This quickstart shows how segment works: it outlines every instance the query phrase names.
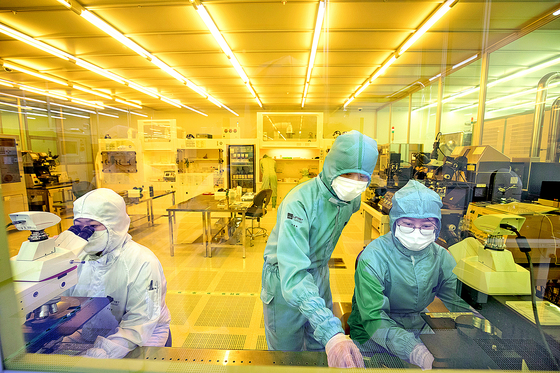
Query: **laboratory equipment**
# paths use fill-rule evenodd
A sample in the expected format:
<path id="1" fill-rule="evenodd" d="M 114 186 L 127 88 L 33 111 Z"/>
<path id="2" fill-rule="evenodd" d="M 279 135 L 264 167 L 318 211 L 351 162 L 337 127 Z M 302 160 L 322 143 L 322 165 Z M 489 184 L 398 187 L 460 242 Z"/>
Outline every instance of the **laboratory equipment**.
<path id="1" fill-rule="evenodd" d="M 510 230 L 501 227 L 505 225 L 514 226 L 518 231 L 526 220 L 523 216 L 508 214 L 494 214 L 479 216 L 473 223 L 476 227 L 487 235 L 484 245 L 472 236 L 449 247 L 449 251 L 458 264 L 453 271 L 461 282 L 475 290 L 486 295 L 527 295 L 531 293 L 529 271 L 515 263 L 512 253 L 505 249 L 505 236 L 514 233 Z M 481 297 L 482 302 L 486 301 L 485 297 Z"/>
<path id="2" fill-rule="evenodd" d="M 254 157 L 255 153 L 254 145 L 228 145 L 228 189 L 236 188 L 237 186 L 241 186 L 243 192 L 256 192 L 255 179 L 255 161 Z"/>
<path id="3" fill-rule="evenodd" d="M 58 183 L 58 176 L 51 173 L 55 166 L 58 155 L 54 155 L 44 152 L 38 152 L 26 151 L 22 152 L 25 177 L 27 186 L 30 187 L 36 185 L 47 185 L 53 183 Z"/>
<path id="4" fill-rule="evenodd" d="M 77 266 L 78 260 L 77 255 L 87 243 L 85 239 L 79 244 L 74 247 L 61 247 L 62 240 L 57 244 L 59 238 L 49 237 L 44 230 L 59 223 L 61 218 L 52 213 L 39 211 L 11 213 L 10 218 L 15 227 L 19 230 L 30 230 L 31 234 L 27 241 L 23 242 L 17 255 L 10 259 L 14 280 L 15 290 L 24 318 L 22 322 L 32 317 L 42 319 L 57 311 L 56 303 L 60 300 L 60 296 L 64 291 L 77 283 Z M 66 233 L 63 238 L 68 238 Z"/>

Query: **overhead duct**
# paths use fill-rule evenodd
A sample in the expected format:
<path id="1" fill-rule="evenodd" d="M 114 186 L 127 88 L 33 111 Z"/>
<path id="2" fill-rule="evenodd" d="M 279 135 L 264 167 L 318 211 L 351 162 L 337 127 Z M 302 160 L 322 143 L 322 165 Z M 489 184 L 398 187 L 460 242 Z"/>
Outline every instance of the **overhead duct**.
<path id="1" fill-rule="evenodd" d="M 540 147 L 542 135 L 542 129 L 544 122 L 545 107 L 546 107 L 547 90 L 549 83 L 554 80 L 560 79 L 560 72 L 551 72 L 542 77 L 538 83 L 533 127 L 533 131 L 531 153 L 532 158 L 540 158 Z"/>
<path id="2" fill-rule="evenodd" d="M 547 154 L 546 161 L 549 162 L 555 162 L 555 163 L 559 161 L 559 153 L 560 153 L 558 148 L 559 144 L 558 139 L 559 135 L 558 130 L 560 126 L 560 97 L 558 97 L 553 103 L 551 107 L 551 114 L 550 123 L 551 123 L 547 149 Z"/>

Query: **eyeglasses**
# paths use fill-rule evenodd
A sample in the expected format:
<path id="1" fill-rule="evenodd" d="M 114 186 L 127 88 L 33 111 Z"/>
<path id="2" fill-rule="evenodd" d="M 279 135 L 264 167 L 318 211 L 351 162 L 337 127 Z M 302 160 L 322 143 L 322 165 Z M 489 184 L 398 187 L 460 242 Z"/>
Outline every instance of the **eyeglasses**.
<path id="1" fill-rule="evenodd" d="M 415 229 L 419 229 L 420 233 L 425 236 L 428 236 L 433 234 L 436 228 L 437 227 L 432 224 L 423 224 L 419 227 L 416 227 L 413 223 L 407 222 L 398 222 L 397 225 L 402 233 L 408 234 L 412 233 Z"/>

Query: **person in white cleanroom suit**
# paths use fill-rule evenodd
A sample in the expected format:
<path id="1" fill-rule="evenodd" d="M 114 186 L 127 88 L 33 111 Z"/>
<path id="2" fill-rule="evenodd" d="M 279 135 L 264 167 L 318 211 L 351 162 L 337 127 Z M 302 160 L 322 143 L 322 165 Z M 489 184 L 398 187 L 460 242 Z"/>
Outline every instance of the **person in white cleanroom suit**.
<path id="1" fill-rule="evenodd" d="M 378 157 L 377 142 L 357 131 L 350 131 L 336 139 L 324 162 L 323 169 L 319 176 L 294 187 L 283 200 L 278 211 L 276 225 L 270 235 L 264 253 L 261 296 L 263 306 L 266 338 L 269 350 L 297 351 L 304 350 L 326 350 L 329 367 L 343 368 L 364 367 L 362 356 L 354 343 L 345 336 L 339 319 L 333 315 L 328 263 L 343 230 L 353 214 L 359 210 L 361 195 L 367 188 Z"/>
<path id="2" fill-rule="evenodd" d="M 123 198 L 112 190 L 103 188 L 91 191 L 74 201 L 74 224 L 80 227 L 91 226 L 95 230 L 79 257 L 82 263 L 78 265 L 78 283 L 62 295 L 80 297 L 111 297 L 112 301 L 108 307 L 95 316 L 73 335 L 64 338 L 62 342 L 70 342 L 93 343 L 93 347 L 86 351 L 85 356 L 101 358 L 121 358 L 138 346 L 165 346 L 170 336 L 170 314 L 165 302 L 167 284 L 161 264 L 151 250 L 133 241 L 128 232 L 130 221 Z"/>

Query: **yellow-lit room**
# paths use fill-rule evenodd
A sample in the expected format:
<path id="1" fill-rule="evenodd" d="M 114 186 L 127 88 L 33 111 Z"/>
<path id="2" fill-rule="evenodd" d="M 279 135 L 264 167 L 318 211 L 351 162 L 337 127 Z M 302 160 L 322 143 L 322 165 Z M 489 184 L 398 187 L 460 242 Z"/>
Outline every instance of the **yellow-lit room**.
<path id="1" fill-rule="evenodd" d="M 471 0 L 1 0 L 0 7 L 0 218 L 5 227 L 0 236 L 0 372 L 33 371 L 39 372 L 316 371 L 342 368 L 560 371 L 560 23 L 560 1 Z"/>

